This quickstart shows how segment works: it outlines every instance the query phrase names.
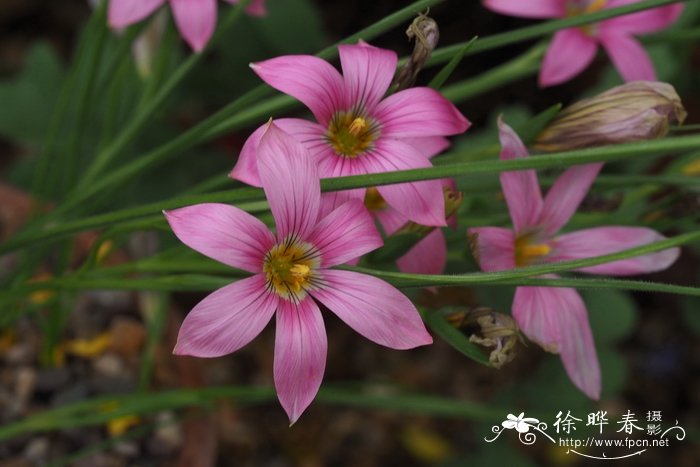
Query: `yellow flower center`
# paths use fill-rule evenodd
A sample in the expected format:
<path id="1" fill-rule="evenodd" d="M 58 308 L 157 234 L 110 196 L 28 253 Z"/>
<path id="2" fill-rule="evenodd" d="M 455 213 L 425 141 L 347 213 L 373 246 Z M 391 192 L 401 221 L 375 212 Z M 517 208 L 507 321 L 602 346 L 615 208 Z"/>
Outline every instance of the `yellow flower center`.
<path id="1" fill-rule="evenodd" d="M 378 135 L 378 125 L 369 117 L 358 115 L 354 112 L 339 112 L 331 120 L 326 137 L 328 142 L 334 150 L 336 154 L 351 158 L 356 158 L 367 150 L 373 148 L 373 143 L 376 139 Z"/>
<path id="2" fill-rule="evenodd" d="M 307 289 L 311 287 L 313 279 L 313 269 L 318 266 L 318 256 L 312 246 L 301 242 L 289 243 L 285 242 L 274 246 L 265 256 L 263 268 L 267 280 L 268 286 L 280 296 L 289 299 L 300 299 L 304 297 Z"/>
<path id="3" fill-rule="evenodd" d="M 595 12 L 596 12 L 606 7 L 607 0 L 568 0 L 566 3 L 566 16 L 569 17 L 577 16 Z M 595 34 L 596 28 L 596 24 L 589 24 L 587 25 L 579 26 L 580 30 L 589 35 Z"/>
<path id="4" fill-rule="evenodd" d="M 551 250 L 551 247 L 545 243 L 533 243 L 533 239 L 531 234 L 525 234 L 516 238 L 515 243 L 515 260 L 517 268 L 537 263 L 537 261 L 550 254 Z"/>

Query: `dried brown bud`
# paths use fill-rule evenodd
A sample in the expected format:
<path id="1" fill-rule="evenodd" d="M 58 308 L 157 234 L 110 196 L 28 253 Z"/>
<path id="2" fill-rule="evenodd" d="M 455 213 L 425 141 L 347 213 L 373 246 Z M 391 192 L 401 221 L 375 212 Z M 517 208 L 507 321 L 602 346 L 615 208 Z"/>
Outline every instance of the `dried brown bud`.
<path id="1" fill-rule="evenodd" d="M 415 40 L 413 53 L 405 65 L 400 71 L 395 81 L 396 91 L 411 87 L 415 82 L 418 74 L 434 50 L 437 46 L 439 39 L 439 29 L 437 23 L 431 18 L 427 16 L 429 12 L 418 14 L 405 33 L 410 40 Z"/>
<path id="2" fill-rule="evenodd" d="M 545 151 L 558 151 L 661 138 L 667 134 L 670 123 L 682 123 L 687 114 L 676 91 L 670 84 L 650 81 L 634 81 L 615 87 L 597 96 L 579 101 L 564 109 L 544 130 L 535 141 L 535 148 Z"/>
<path id="3" fill-rule="evenodd" d="M 470 341 L 486 347 L 494 347 L 489 356 L 489 362 L 496 368 L 500 368 L 515 358 L 515 346 L 518 341 L 524 342 L 517 325 L 512 317 L 498 312 L 488 307 L 479 307 L 451 314 L 447 318 L 452 325 L 467 332 L 472 332 L 469 338 Z"/>

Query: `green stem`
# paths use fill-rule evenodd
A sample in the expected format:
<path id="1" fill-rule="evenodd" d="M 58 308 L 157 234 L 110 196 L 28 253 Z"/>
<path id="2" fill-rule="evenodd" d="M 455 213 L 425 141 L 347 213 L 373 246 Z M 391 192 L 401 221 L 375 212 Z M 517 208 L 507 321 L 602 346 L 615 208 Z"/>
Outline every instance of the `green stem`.
<path id="1" fill-rule="evenodd" d="M 700 148 L 700 135 L 691 135 L 664 139 L 577 150 L 503 161 L 493 160 L 459 163 L 428 168 L 323 179 L 321 185 L 323 191 L 335 191 L 348 189 L 442 178 L 473 174 L 496 173 L 507 171 L 534 169 L 561 168 L 594 162 L 607 162 L 629 158 L 635 158 L 662 153 L 673 153 Z M 99 228 L 157 213 L 162 210 L 206 202 L 220 202 L 237 203 L 263 200 L 262 189 L 246 187 L 228 191 L 188 196 L 149 204 L 134 208 L 127 209 L 47 226 L 43 229 L 36 229 L 24 232 L 8 240 L 0 246 L 0 254 L 32 244 L 66 236 L 79 231 Z"/>
<path id="2" fill-rule="evenodd" d="M 520 79 L 537 73 L 540 67 L 540 61 L 548 44 L 542 42 L 516 58 L 510 61 L 495 67 L 485 72 L 474 78 L 465 80 L 447 87 L 443 88 L 443 94 L 446 98 L 455 103 L 459 103 L 469 99 L 477 95 L 484 93 Z"/>
<path id="3" fill-rule="evenodd" d="M 675 3 L 683 2 L 688 0 L 648 0 L 629 4 L 615 8 L 609 8 L 586 14 L 548 21 L 535 25 L 503 33 L 480 39 L 467 51 L 465 55 L 475 54 L 547 35 L 560 30 L 584 25 L 619 16 Z M 448 61 L 464 46 L 465 42 L 463 42 L 435 50 L 428 62 L 428 66 L 444 63 Z"/>
<path id="4" fill-rule="evenodd" d="M 135 116 L 131 119 L 129 124 L 112 145 L 99 153 L 73 192 L 79 193 L 94 182 L 95 177 L 100 174 L 113 158 L 126 148 L 137 136 L 176 88 L 199 62 L 204 54 L 204 50 L 200 53 L 193 53 L 170 77 L 159 89 L 157 94 L 143 106 L 139 108 Z M 252 0 L 242 0 L 234 9 L 222 26 L 210 41 L 207 48 L 221 36 L 221 31 L 233 24 L 243 13 L 245 8 Z"/>
<path id="5" fill-rule="evenodd" d="M 68 109 L 72 106 L 73 102 L 71 95 L 76 86 L 80 70 L 84 66 L 88 56 L 87 52 L 92 45 L 91 41 L 96 28 L 102 27 L 100 23 L 105 18 L 106 0 L 101 7 L 93 13 L 82 35 L 76 51 L 76 58 L 63 84 L 56 103 L 38 162 L 32 186 L 32 193 L 40 199 L 51 196 L 52 194 L 47 181 L 56 162 L 54 158 L 55 148 L 60 130 L 65 121 Z M 96 59 L 93 54 L 90 59 Z"/>

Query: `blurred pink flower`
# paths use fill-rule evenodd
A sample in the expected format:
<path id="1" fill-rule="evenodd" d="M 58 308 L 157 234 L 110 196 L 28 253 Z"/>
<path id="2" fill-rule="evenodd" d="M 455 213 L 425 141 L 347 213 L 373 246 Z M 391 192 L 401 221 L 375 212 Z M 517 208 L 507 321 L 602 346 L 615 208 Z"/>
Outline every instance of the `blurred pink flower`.
<path id="1" fill-rule="evenodd" d="M 559 231 L 569 220 L 585 196 L 603 164 L 597 163 L 568 168 L 556 181 L 543 199 L 535 170 L 527 170 L 500 173 L 500 182 L 515 230 L 496 227 L 469 228 L 475 252 L 482 271 L 499 271 L 535 264 L 585 258 L 608 254 L 664 239 L 662 235 L 650 228 L 613 226 L 593 228 L 557 235 Z M 577 292 L 570 288 L 544 287 L 517 287 L 512 308 L 514 317 L 525 334 L 548 351 L 559 353 L 567 373 L 576 386 L 593 399 L 599 399 L 601 387 L 600 371 L 585 305 Z M 655 253 L 578 269 L 579 272 L 615 275 L 632 275 L 662 270 L 671 265 L 679 256 L 679 248 L 674 248 Z M 522 142 L 509 126 L 499 120 L 500 139 L 502 148 L 500 158 L 504 160 L 527 157 L 528 153 Z"/>
<path id="2" fill-rule="evenodd" d="M 425 154 L 432 151 L 429 146 L 445 144 L 443 136 L 463 133 L 469 126 L 469 122 L 451 103 L 435 90 L 425 87 L 409 88 L 382 99 L 391 84 L 396 69 L 397 57 L 394 52 L 361 43 L 356 45 L 340 45 L 339 52 L 343 75 L 327 62 L 317 57 L 304 55 L 283 56 L 250 65 L 254 71 L 269 85 L 300 100 L 313 112 L 316 122 L 293 118 L 276 120 L 279 126 L 302 142 L 310 152 L 322 178 L 430 167 L 431 163 Z M 387 203 L 412 221 L 423 225 L 445 226 L 444 203 L 440 181 L 433 180 L 381 186 L 377 188 Z M 263 131 L 261 127 L 252 134 L 242 149 L 239 159 L 230 176 L 252 185 L 260 185 L 254 154 Z M 325 194 L 323 198 L 331 198 L 330 206 L 336 207 L 348 199 L 363 199 L 366 190 L 362 188 Z"/>
<path id="3" fill-rule="evenodd" d="M 176 24 L 182 36 L 195 52 L 199 52 L 204 48 L 210 39 L 215 28 L 217 16 L 217 7 L 216 0 L 109 0 L 108 21 L 111 27 L 120 29 L 142 20 L 147 17 L 168 1 L 171 6 Z M 266 14 L 265 0 L 252 0 L 246 11 L 251 15 L 260 16 Z M 234 4 L 239 3 L 239 0 L 225 0 L 229 3 Z"/>
<path id="4" fill-rule="evenodd" d="M 251 277 L 237 281 L 210 294 L 189 313 L 182 325 L 174 353 L 214 358 L 238 350 L 259 334 L 276 311 L 276 333 L 274 367 L 274 379 L 279 399 L 293 424 L 317 394 L 324 373 L 327 345 L 322 316 L 316 301 L 327 307 L 357 332 L 378 344 L 397 349 L 407 349 L 433 342 L 416 309 L 409 299 L 391 285 L 374 277 L 350 271 L 329 269 L 380 247 L 382 242 L 370 216 L 360 200 L 349 200 L 323 218 L 319 218 L 320 186 L 316 166 L 306 150 L 299 142 L 272 124 L 268 124 L 260 141 L 258 152 L 259 175 L 276 224 L 275 237 L 259 219 L 237 208 L 221 204 L 201 204 L 166 212 L 167 219 L 177 237 L 188 246 L 222 263 L 253 273 Z"/>
<path id="5" fill-rule="evenodd" d="M 652 62 L 644 49 L 633 36 L 655 32 L 667 27 L 675 21 L 683 9 L 683 4 L 672 4 L 610 19 L 580 27 L 561 30 L 556 33 L 545 55 L 539 77 L 539 84 L 543 87 L 556 85 L 567 81 L 580 73 L 593 61 L 599 43 L 606 50 L 617 70 L 625 81 L 646 80 L 654 81 L 656 77 Z M 613 8 L 640 1 L 633 0 L 483 0 L 484 5 L 491 10 L 508 15 L 531 18 L 559 18 L 575 16 L 609 8 Z"/>

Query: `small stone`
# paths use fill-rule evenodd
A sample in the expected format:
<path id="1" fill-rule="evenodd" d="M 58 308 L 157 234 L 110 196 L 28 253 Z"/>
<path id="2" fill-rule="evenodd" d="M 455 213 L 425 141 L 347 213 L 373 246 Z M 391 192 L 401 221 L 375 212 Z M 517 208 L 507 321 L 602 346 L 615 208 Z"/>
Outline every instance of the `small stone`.
<path id="1" fill-rule="evenodd" d="M 23 457 L 37 465 L 45 465 L 48 460 L 50 444 L 49 439 L 45 437 L 39 437 L 31 440 L 27 445 L 23 452 Z"/>
<path id="2" fill-rule="evenodd" d="M 160 456 L 166 456 L 174 454 L 180 447 L 183 441 L 183 435 L 181 427 L 176 421 L 172 412 L 161 412 L 156 417 L 158 427 L 149 441 L 148 448 L 151 453 Z"/>
<path id="3" fill-rule="evenodd" d="M 140 454 L 140 448 L 138 444 L 134 441 L 122 441 L 113 446 L 113 451 L 116 453 L 124 457 L 129 458 L 137 458 Z"/>
<path id="4" fill-rule="evenodd" d="M 23 404 L 25 404 L 33 394 L 37 379 L 37 372 L 32 368 L 28 367 L 24 367 L 16 370 L 15 393 L 18 400 Z"/>
<path id="5" fill-rule="evenodd" d="M 117 376 L 123 374 L 124 370 L 124 366 L 122 360 L 116 355 L 112 353 L 107 353 L 94 360 L 93 367 L 96 373 L 103 376 Z"/>

